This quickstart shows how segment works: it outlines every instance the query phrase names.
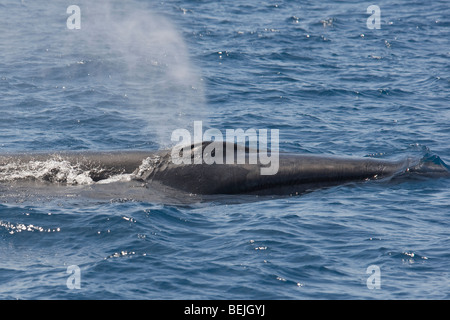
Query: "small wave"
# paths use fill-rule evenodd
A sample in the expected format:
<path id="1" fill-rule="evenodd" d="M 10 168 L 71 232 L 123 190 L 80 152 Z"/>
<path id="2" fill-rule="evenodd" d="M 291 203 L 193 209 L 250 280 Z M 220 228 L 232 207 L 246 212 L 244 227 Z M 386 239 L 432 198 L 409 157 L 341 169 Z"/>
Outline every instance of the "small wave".
<path id="1" fill-rule="evenodd" d="M 431 153 L 426 153 L 420 160 L 419 164 L 415 167 L 413 169 L 414 172 L 430 175 L 437 175 L 450 176 L 450 168 L 440 157 L 436 155 Z"/>
<path id="2" fill-rule="evenodd" d="M 428 257 L 424 256 L 421 255 L 416 252 L 412 251 L 405 251 L 403 252 L 388 252 L 388 255 L 396 259 L 400 259 L 404 263 L 411 264 L 419 262 L 424 262 L 429 259 Z"/>
<path id="3" fill-rule="evenodd" d="M 438 155 L 434 153 L 426 146 L 418 144 L 411 144 L 408 149 L 408 153 L 413 153 L 418 156 L 418 160 L 415 166 L 409 170 L 409 171 L 421 174 L 429 175 L 450 176 L 450 168 Z"/>
<path id="4" fill-rule="evenodd" d="M 61 231 L 59 227 L 55 228 L 46 228 L 39 226 L 34 225 L 32 224 L 16 223 L 16 224 L 0 220 L 0 227 L 1 227 L 7 230 L 9 234 L 11 234 L 23 232 L 59 232 Z"/>
<path id="5" fill-rule="evenodd" d="M 429 176 L 440 176 L 445 177 L 450 176 L 450 167 L 437 155 L 432 152 L 428 147 L 418 144 L 411 144 L 407 149 L 403 151 L 401 155 L 383 152 L 379 153 L 374 153 L 366 155 L 366 157 L 377 158 L 397 158 L 406 156 L 409 160 L 409 164 L 404 171 L 400 173 L 400 177 L 401 176 L 412 173 L 420 175 Z"/>

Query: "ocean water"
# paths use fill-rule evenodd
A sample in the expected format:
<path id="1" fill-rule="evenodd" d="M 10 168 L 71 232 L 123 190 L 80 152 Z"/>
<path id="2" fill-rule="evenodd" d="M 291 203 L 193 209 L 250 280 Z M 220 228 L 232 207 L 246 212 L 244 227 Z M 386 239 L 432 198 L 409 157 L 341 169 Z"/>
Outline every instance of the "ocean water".
<path id="1" fill-rule="evenodd" d="M 308 154 L 390 157 L 430 153 L 450 163 L 450 5 L 448 1 L 386 1 L 366 2 L 334 1 L 207 1 L 185 0 L 161 1 L 0 1 L 0 154 L 31 151 L 159 150 L 172 146 L 171 133 L 176 128 L 191 129 L 194 121 L 202 121 L 204 128 L 231 129 L 280 129 L 280 151 Z M 85 184 L 63 187 L 55 191 L 47 185 L 37 185 L 37 193 L 12 188 L 8 181 L 0 183 L 0 299 L 450 299 L 450 180 L 445 178 L 412 178 L 377 183 L 357 183 L 313 191 L 299 196 L 273 197 L 226 197 L 221 201 L 199 201 L 181 205 L 153 199 L 135 199 L 128 189 L 98 198 L 88 197 Z M 368 6 L 379 6 L 379 29 L 370 28 Z M 79 14 L 67 8 L 72 5 L 79 6 Z"/>

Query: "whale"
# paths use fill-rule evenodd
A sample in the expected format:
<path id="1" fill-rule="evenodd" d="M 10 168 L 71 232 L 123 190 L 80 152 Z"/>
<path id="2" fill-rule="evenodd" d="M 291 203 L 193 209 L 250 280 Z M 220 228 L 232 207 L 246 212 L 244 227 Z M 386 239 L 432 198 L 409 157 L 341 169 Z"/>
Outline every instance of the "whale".
<path id="1" fill-rule="evenodd" d="M 413 156 L 404 156 L 391 159 L 386 159 L 366 156 L 362 157 L 287 153 L 279 152 L 278 157 L 278 171 L 270 175 L 261 174 L 261 168 L 268 165 L 260 162 L 252 163 L 248 161 L 259 150 L 223 142 L 223 150 L 232 150 L 235 161 L 231 163 L 225 161 L 218 163 L 208 161 L 208 157 L 215 157 L 213 143 L 219 143 L 210 141 L 191 145 L 183 149 L 192 158 L 199 154 L 203 156 L 202 162 L 194 161 L 187 163 L 174 163 L 172 150 L 148 151 L 55 152 L 49 153 L 42 152 L 7 154 L 0 155 L 0 183 L 11 183 L 15 180 L 29 180 L 60 185 L 80 183 L 69 180 L 68 174 L 64 174 L 64 168 L 70 168 L 71 173 L 83 174 L 92 184 L 102 183 L 114 177 L 127 175 L 128 179 L 137 183 L 147 189 L 169 189 L 196 195 L 227 195 L 240 194 L 263 195 L 298 195 L 310 190 L 356 182 L 383 181 L 401 176 L 450 177 L 449 167 L 436 155 L 428 154 L 421 157 Z M 238 150 L 244 150 L 245 161 L 237 161 Z M 17 174 L 28 170 L 28 174 Z M 223 153 L 224 160 L 228 154 Z M 51 163 L 59 164 L 52 167 Z"/>

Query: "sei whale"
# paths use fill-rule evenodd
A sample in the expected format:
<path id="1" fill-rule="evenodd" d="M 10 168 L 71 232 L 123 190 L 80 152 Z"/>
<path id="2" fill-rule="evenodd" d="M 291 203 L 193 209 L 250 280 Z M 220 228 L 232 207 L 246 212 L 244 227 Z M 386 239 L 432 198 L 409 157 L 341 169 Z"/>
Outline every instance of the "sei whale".
<path id="1" fill-rule="evenodd" d="M 288 195 L 299 194 L 309 190 L 354 182 L 361 182 L 371 180 L 383 180 L 405 175 L 414 175 L 436 177 L 450 176 L 449 168 L 439 157 L 428 154 L 421 158 L 415 157 L 404 157 L 396 159 L 384 159 L 368 157 L 344 157 L 317 155 L 306 155 L 286 153 L 279 153 L 279 168 L 275 175 L 261 175 L 261 168 L 265 164 L 257 163 L 213 163 L 204 157 L 214 156 L 214 149 L 210 145 L 213 141 L 190 145 L 189 149 L 193 158 L 198 150 L 205 151 L 208 146 L 212 153 L 203 155 L 203 163 L 175 164 L 170 150 L 151 152 L 144 151 L 80 152 L 32 153 L 0 155 L 0 182 L 5 183 L 14 180 L 31 180 L 57 184 L 76 184 L 80 181 L 70 179 L 70 174 L 80 174 L 94 184 L 103 182 L 116 176 L 127 175 L 130 180 L 141 183 L 145 188 L 168 188 L 198 195 L 241 194 L 270 195 Z M 53 160 L 60 165 L 43 171 L 43 166 L 48 164 Z M 250 158 L 253 153 L 259 150 L 244 149 L 246 159 Z M 60 164 L 65 164 L 71 170 L 68 174 L 63 172 Z M 235 145 L 230 147 L 237 151 L 239 146 Z M 28 170 L 28 174 L 17 174 Z"/>

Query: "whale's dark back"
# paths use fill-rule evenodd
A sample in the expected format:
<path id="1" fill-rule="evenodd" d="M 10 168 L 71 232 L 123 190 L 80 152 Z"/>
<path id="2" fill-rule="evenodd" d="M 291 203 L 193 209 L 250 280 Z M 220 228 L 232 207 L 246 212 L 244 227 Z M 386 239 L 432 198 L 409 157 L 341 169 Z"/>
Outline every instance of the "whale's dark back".
<path id="1" fill-rule="evenodd" d="M 91 184 L 119 175 L 128 175 L 129 179 L 143 182 L 148 187 L 169 187 L 173 189 L 196 194 L 294 194 L 304 192 L 305 190 L 357 181 L 388 179 L 396 176 L 413 173 L 421 175 L 442 176 L 449 176 L 449 168 L 438 156 L 428 154 L 421 158 L 407 157 L 395 160 L 390 160 L 365 157 L 360 158 L 310 155 L 302 155 L 281 153 L 271 159 L 278 162 L 278 169 L 275 174 L 262 174 L 260 170 L 268 165 L 258 161 L 252 164 L 249 159 L 260 151 L 223 144 L 223 151 L 227 151 L 227 145 L 236 154 L 239 150 L 245 152 L 244 163 L 233 162 L 228 164 L 225 160 L 227 152 L 223 153 L 223 164 L 211 163 L 211 158 L 216 156 L 209 142 L 184 148 L 184 152 L 191 152 L 190 157 L 194 161 L 195 154 L 204 156 L 200 163 L 193 162 L 177 164 L 173 162 L 171 150 L 155 152 L 139 151 L 107 152 L 82 152 L 13 154 L 0 156 L 0 182 L 10 182 L 15 179 L 31 179 L 62 183 L 79 183 L 79 180 L 69 180 L 69 176 L 76 174 L 84 175 Z M 210 153 L 204 153 L 208 145 Z"/>
<path id="2" fill-rule="evenodd" d="M 261 175 L 261 168 L 267 166 L 260 163 L 250 164 L 250 154 L 260 151 L 245 148 L 246 158 L 246 164 L 225 164 L 226 153 L 223 154 L 223 164 L 185 164 L 177 165 L 172 162 L 169 152 L 157 160 L 152 168 L 139 177 L 148 183 L 157 182 L 170 187 L 188 192 L 200 194 L 239 194 L 243 193 L 262 194 L 293 194 L 300 193 L 306 190 L 326 186 L 336 185 L 349 182 L 386 179 L 406 173 L 448 175 L 449 171 L 443 162 L 430 162 L 430 160 L 405 157 L 397 160 L 389 160 L 366 157 L 359 158 L 311 155 L 279 154 L 279 168 L 275 175 Z M 208 143 L 200 145 L 191 145 L 192 157 L 194 157 L 195 148 L 201 148 L 203 152 Z M 228 150 L 224 144 L 222 151 Z M 235 144 L 234 153 L 238 151 Z M 203 154 L 204 158 L 211 155 Z"/>

